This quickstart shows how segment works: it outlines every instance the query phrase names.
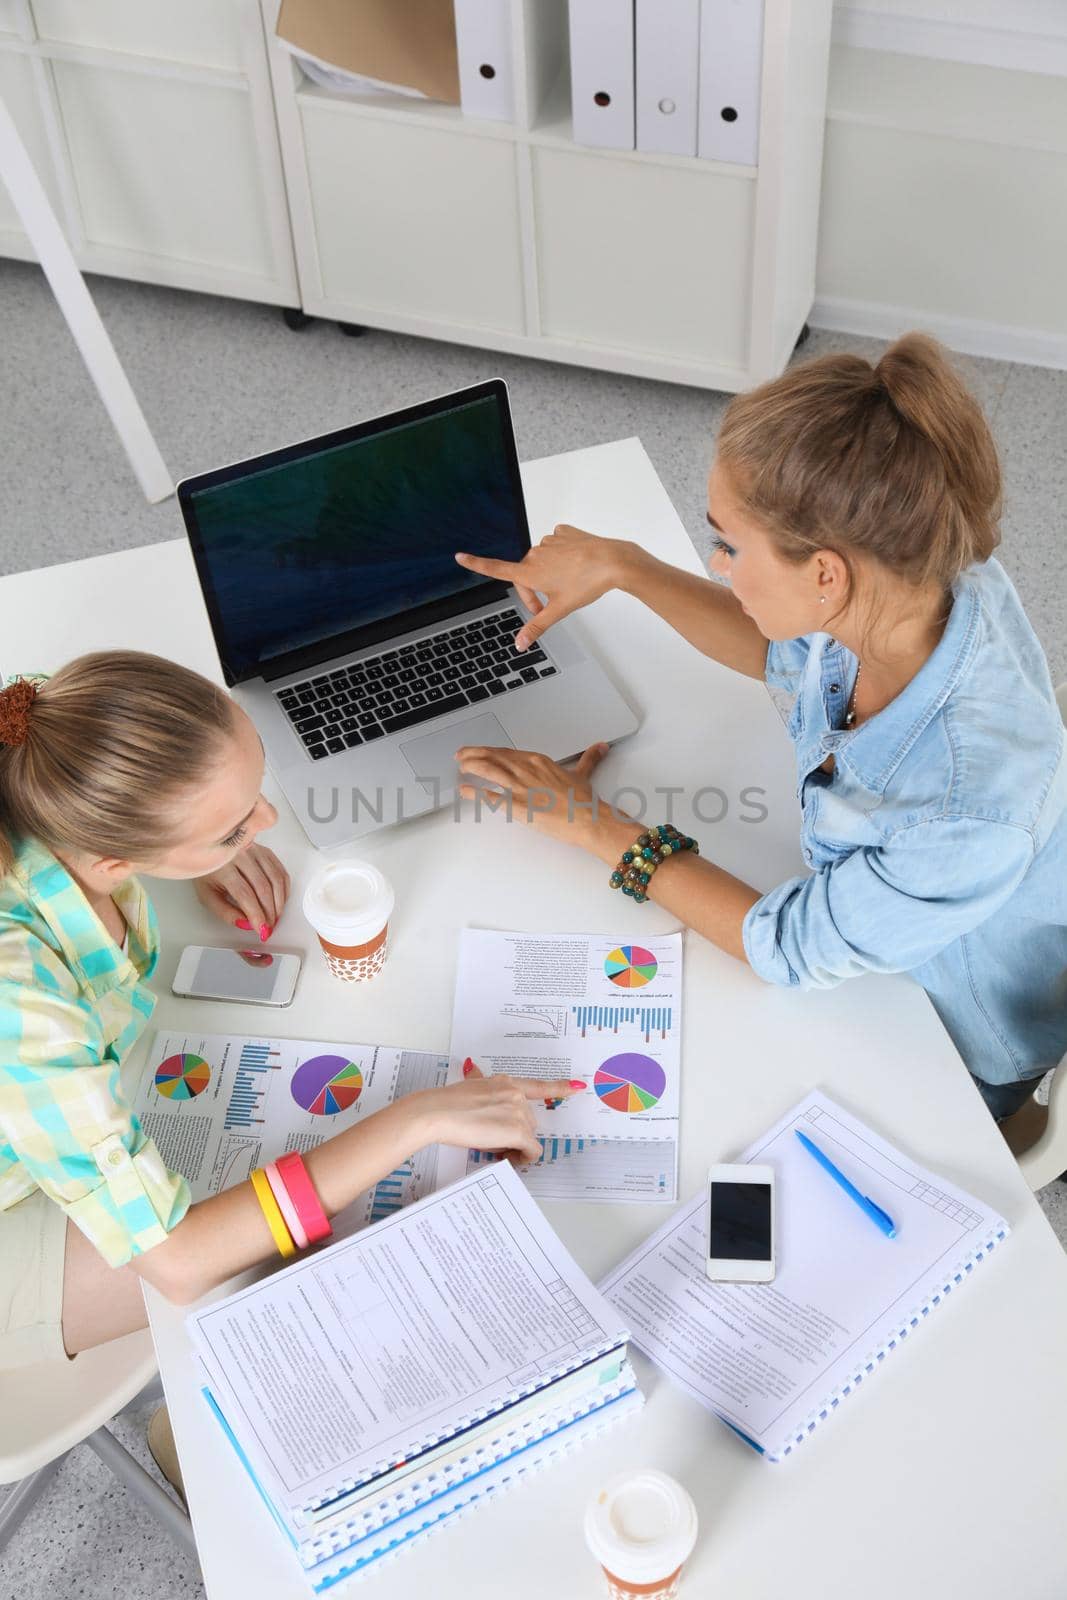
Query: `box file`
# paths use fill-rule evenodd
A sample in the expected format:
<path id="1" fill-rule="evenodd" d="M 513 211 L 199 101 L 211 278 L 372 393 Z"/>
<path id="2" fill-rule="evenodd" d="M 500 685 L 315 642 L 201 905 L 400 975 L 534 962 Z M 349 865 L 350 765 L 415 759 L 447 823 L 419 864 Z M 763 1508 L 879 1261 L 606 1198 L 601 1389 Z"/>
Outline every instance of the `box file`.
<path id="1" fill-rule="evenodd" d="M 697 152 L 697 121 L 700 0 L 636 0 L 635 20 L 636 144 L 640 151 L 695 156 Z"/>
<path id="2" fill-rule="evenodd" d="M 763 0 L 701 0 L 697 152 L 704 159 L 748 165 L 758 165 L 763 33 Z"/>
<path id="3" fill-rule="evenodd" d="M 464 115 L 493 120 L 510 121 L 514 119 L 514 79 L 512 59 L 511 12 L 509 0 L 455 0 L 455 18 L 462 111 Z"/>
<path id="4" fill-rule="evenodd" d="M 634 0 L 570 0 L 569 11 L 573 136 L 577 144 L 618 149 L 635 148 L 634 83 Z"/>

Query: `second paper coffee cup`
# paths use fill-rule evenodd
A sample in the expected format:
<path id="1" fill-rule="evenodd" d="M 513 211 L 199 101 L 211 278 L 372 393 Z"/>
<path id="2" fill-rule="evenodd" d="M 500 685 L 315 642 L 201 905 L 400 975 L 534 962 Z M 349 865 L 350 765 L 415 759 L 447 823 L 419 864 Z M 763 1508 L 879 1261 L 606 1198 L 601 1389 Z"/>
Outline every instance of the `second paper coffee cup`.
<path id="1" fill-rule="evenodd" d="M 318 936 L 328 967 L 334 975 L 346 981 L 359 981 L 372 977 L 383 968 L 387 952 L 388 925 L 394 904 L 394 891 L 385 876 L 372 863 L 351 859 L 341 859 L 326 863 L 314 876 L 304 892 L 303 913 Z"/>
<path id="2" fill-rule="evenodd" d="M 672 1600 L 677 1593 L 683 1565 L 692 1552 L 697 1536 L 697 1513 L 693 1501 L 683 1486 L 662 1472 L 648 1469 L 622 1473 L 609 1480 L 591 1501 L 586 1512 L 584 1530 L 589 1549 L 602 1566 L 611 1600 Z"/>

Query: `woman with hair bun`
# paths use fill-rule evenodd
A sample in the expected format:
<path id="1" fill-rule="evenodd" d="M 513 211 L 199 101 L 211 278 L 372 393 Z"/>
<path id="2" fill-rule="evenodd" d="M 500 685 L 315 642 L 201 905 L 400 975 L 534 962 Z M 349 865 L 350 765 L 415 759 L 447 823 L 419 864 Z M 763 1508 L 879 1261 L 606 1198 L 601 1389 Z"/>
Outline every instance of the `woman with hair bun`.
<path id="1" fill-rule="evenodd" d="M 848 353 L 811 359 L 728 404 L 709 478 L 707 516 L 716 536 L 711 565 L 729 589 L 671 568 L 632 544 L 561 525 L 518 565 L 458 555 L 465 568 L 517 584 L 535 615 L 519 633 L 520 648 L 540 637 L 552 623 L 615 587 L 640 598 L 703 654 L 768 684 L 796 748 L 804 857 L 811 870 L 762 894 L 683 847 L 681 860 L 663 860 L 662 839 L 634 840 L 639 824 L 588 810 L 600 745 L 587 752 L 574 775 L 537 754 L 477 748 L 459 751 L 463 769 L 526 798 L 542 790 L 527 814 L 535 827 L 588 849 L 613 868 L 612 886 L 658 903 L 773 984 L 824 988 L 865 972 L 908 972 L 925 988 L 994 1116 L 1017 1151 L 1034 1140 L 1044 1114 L 1031 1097 L 1042 1077 L 1067 1051 L 1067 764 L 1065 738 L 1045 659 L 1007 574 L 995 558 L 1002 489 L 995 447 L 981 410 L 934 339 L 912 332 L 891 345 L 875 364 Z"/>

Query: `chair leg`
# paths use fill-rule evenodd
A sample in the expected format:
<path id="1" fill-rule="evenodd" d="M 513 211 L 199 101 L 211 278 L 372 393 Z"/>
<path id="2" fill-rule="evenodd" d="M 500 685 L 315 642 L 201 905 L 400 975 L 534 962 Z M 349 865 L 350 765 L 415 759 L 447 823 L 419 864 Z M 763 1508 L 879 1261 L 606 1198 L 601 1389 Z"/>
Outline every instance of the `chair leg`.
<path id="1" fill-rule="evenodd" d="M 65 1452 L 19 1482 L 0 1506 L 0 1550 L 4 1547 L 21 1524 L 57 1472 L 65 1457 Z"/>
<path id="2" fill-rule="evenodd" d="M 179 1545 L 198 1563 L 198 1557 L 189 1517 L 114 1437 L 106 1427 L 101 1427 L 84 1440 L 112 1472 L 153 1513 Z"/>

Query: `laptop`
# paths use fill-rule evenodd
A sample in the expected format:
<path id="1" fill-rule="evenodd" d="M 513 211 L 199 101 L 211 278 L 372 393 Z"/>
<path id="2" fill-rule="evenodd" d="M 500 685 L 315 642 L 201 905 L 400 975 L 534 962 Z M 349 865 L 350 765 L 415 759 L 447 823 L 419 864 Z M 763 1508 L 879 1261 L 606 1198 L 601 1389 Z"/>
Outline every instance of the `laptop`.
<path id="1" fill-rule="evenodd" d="M 494 380 L 182 481 L 177 492 L 226 683 L 253 719 L 262 737 L 269 765 L 312 843 L 324 849 L 453 803 L 460 776 L 453 755 L 461 745 L 515 746 L 567 760 L 598 740 L 612 742 L 637 730 L 638 719 L 608 675 L 565 621 L 527 652 L 515 652 L 513 639 L 528 615 L 513 587 L 464 570 L 453 560 L 456 550 L 518 562 L 531 546 L 506 385 Z"/>

